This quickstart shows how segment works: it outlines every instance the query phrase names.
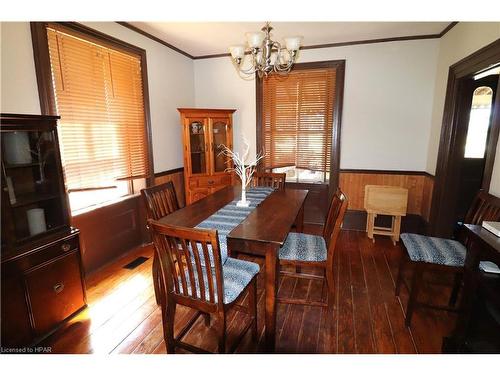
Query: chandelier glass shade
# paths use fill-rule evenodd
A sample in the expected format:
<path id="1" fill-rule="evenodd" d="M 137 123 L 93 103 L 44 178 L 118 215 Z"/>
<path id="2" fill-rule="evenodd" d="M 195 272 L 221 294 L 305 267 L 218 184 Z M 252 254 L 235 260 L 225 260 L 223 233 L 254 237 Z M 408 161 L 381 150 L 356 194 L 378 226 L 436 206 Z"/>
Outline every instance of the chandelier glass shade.
<path id="1" fill-rule="evenodd" d="M 278 42 L 272 40 L 270 31 L 273 29 L 267 21 L 261 32 L 252 32 L 246 33 L 247 43 L 248 47 L 241 45 L 237 45 L 229 47 L 232 59 L 239 72 L 249 76 L 257 73 L 260 78 L 267 76 L 272 73 L 288 74 L 296 60 L 302 41 L 302 36 L 284 37 L 285 45 L 284 47 Z M 251 62 L 251 66 L 244 68 L 245 56 L 246 54 L 250 55 Z"/>

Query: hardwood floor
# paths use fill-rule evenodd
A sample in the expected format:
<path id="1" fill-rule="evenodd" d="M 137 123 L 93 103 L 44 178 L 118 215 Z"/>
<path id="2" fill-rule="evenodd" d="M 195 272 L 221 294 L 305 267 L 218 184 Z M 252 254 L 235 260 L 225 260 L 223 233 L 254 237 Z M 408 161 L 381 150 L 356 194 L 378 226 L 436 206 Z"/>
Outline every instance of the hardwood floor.
<path id="1" fill-rule="evenodd" d="M 401 248 L 393 245 L 387 238 L 376 237 L 376 242 L 372 243 L 363 232 L 343 231 L 337 248 L 335 272 L 337 281 L 336 301 L 333 319 L 334 333 L 333 345 L 329 348 L 326 335 L 327 323 L 326 310 L 320 307 L 289 305 L 278 305 L 276 352 L 284 353 L 440 353 L 442 336 L 448 334 L 454 325 L 455 315 L 445 312 L 419 309 L 415 312 L 410 330 L 403 324 L 408 292 L 402 287 L 401 299 L 394 296 L 394 288 Z M 52 347 L 52 353 L 165 353 L 160 310 L 156 304 L 151 276 L 152 254 L 151 245 L 133 250 L 123 258 L 90 276 L 87 281 L 88 308 L 76 316 L 61 329 L 44 341 L 41 345 Z M 295 279 L 284 277 L 280 280 L 279 296 L 302 297 L 307 293 L 313 300 L 320 300 L 322 291 L 321 284 L 318 280 Z M 258 314 L 259 342 L 254 344 L 248 332 L 238 348 L 239 353 L 263 352 L 264 326 L 264 308 L 263 277 L 258 278 Z M 214 352 L 217 344 L 214 329 L 205 327 L 200 317 L 183 340 Z M 428 285 L 422 289 L 422 299 L 436 303 L 447 302 L 451 288 Z M 232 311 L 228 319 L 228 341 L 234 339 L 243 325 L 244 313 Z M 193 313 L 189 308 L 177 307 L 175 330 L 180 330 Z M 139 256 L 150 257 L 147 261 L 131 271 L 122 267 Z M 310 233 L 318 233 L 322 228 L 310 226 L 304 229 Z M 240 255 L 246 259 L 256 261 L 263 267 L 263 259 Z M 450 286 L 452 280 L 445 280 Z"/>

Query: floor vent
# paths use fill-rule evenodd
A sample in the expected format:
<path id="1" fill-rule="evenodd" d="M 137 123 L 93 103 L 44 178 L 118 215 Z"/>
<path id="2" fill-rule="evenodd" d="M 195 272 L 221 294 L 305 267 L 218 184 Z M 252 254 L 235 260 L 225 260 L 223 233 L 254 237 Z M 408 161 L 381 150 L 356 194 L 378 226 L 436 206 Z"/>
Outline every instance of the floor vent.
<path id="1" fill-rule="evenodd" d="M 137 258 L 124 266 L 123 268 L 129 269 L 130 270 L 134 269 L 148 260 L 149 258 L 141 256 Z"/>

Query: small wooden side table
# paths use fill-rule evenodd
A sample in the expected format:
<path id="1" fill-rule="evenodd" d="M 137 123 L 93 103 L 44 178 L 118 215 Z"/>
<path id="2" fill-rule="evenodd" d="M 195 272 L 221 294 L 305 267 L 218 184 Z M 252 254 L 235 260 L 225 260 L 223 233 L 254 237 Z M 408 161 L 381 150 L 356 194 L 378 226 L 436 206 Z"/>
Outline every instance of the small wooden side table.
<path id="1" fill-rule="evenodd" d="M 374 241 L 373 234 L 383 235 L 391 237 L 394 246 L 399 239 L 401 224 L 401 217 L 406 216 L 408 196 L 408 189 L 400 187 L 377 185 L 365 185 L 364 207 L 367 213 L 367 220 L 366 229 L 368 237 Z M 375 219 L 378 215 L 385 215 L 392 216 L 391 227 L 385 227 L 375 226 Z"/>

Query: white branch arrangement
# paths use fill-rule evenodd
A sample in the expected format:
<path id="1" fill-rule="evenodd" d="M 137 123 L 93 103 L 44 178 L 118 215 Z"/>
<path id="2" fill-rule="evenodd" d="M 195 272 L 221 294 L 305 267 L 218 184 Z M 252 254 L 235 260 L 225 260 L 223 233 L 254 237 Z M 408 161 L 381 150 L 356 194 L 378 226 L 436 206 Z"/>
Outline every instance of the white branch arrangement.
<path id="1" fill-rule="evenodd" d="M 237 202 L 237 207 L 249 207 L 250 203 L 246 198 L 246 188 L 250 183 L 259 161 L 264 158 L 264 154 L 262 152 L 258 153 L 253 161 L 246 164 L 245 163 L 248 156 L 250 147 L 248 141 L 243 137 L 244 150 L 241 156 L 238 152 L 234 152 L 224 145 L 221 145 L 221 150 L 219 155 L 223 155 L 232 159 L 234 166 L 233 168 L 227 168 L 225 172 L 230 172 L 234 171 L 240 178 L 242 187 L 241 196 L 241 200 Z"/>

